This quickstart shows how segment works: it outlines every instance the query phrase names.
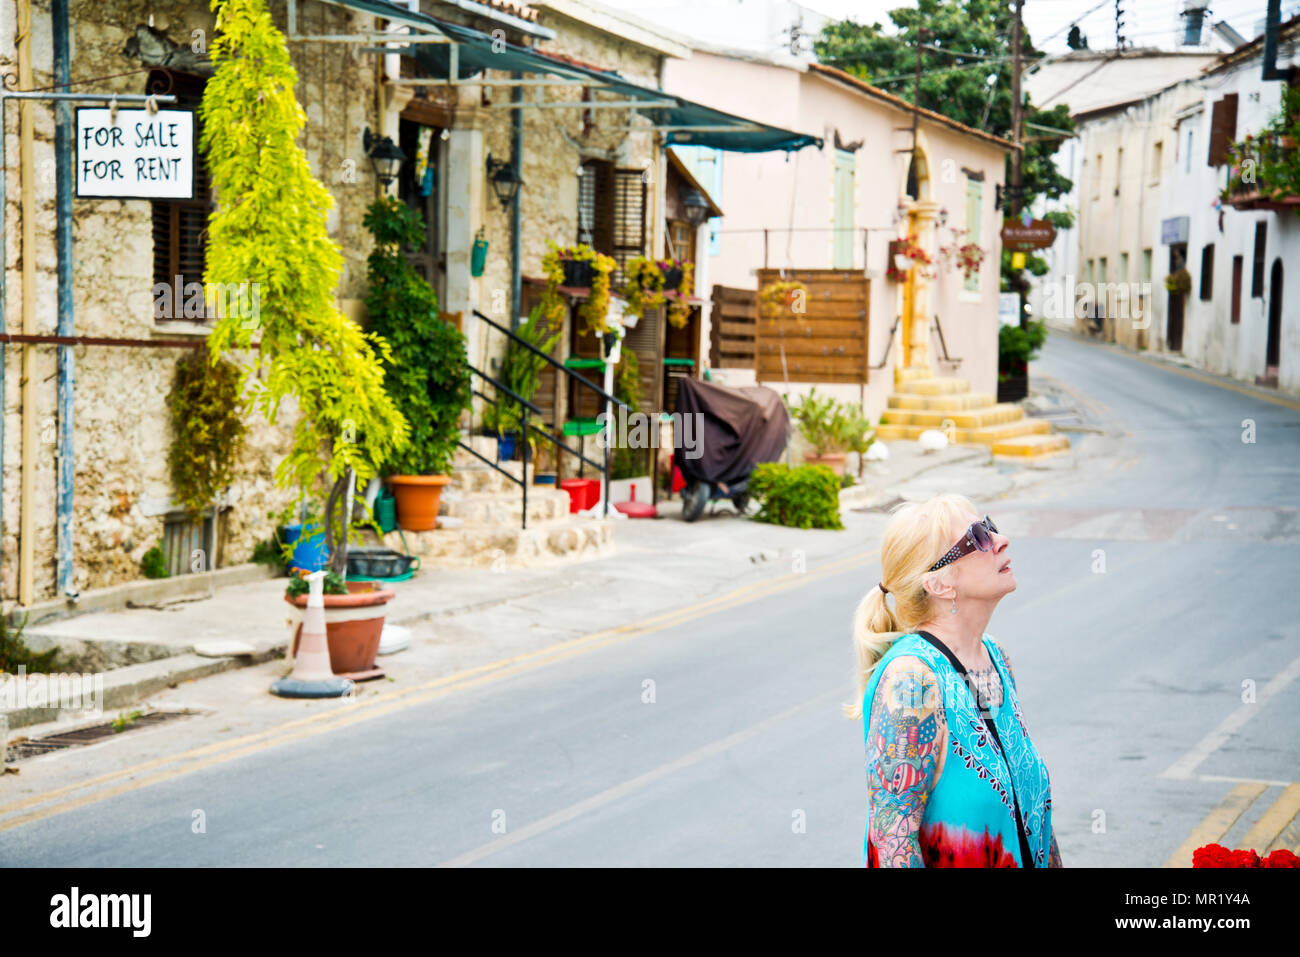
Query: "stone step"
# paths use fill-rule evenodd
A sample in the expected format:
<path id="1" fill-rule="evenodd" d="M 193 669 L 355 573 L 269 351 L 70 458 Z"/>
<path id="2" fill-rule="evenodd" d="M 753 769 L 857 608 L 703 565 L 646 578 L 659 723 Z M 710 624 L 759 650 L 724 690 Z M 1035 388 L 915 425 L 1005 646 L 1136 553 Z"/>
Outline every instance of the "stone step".
<path id="1" fill-rule="evenodd" d="M 404 533 L 412 554 L 420 555 L 422 567 L 487 567 L 495 569 L 542 566 L 587 560 L 612 555 L 614 549 L 613 534 L 614 520 L 570 517 L 563 521 L 531 526 L 527 529 L 468 525 L 457 529 L 438 529 L 426 532 Z M 402 551 L 402 541 L 396 531 L 385 537 L 384 544 Z"/>
<path id="2" fill-rule="evenodd" d="M 896 385 L 895 391 L 900 394 L 923 395 L 943 395 L 970 392 L 970 383 L 962 379 L 945 377 L 934 377 L 926 379 L 917 379 L 900 381 Z"/>
<path id="3" fill-rule="evenodd" d="M 996 405 L 996 397 L 992 394 L 968 392 L 937 395 L 924 395 L 901 393 L 895 392 L 888 397 L 888 407 L 909 410 L 930 410 L 959 411 Z"/>
<path id="4" fill-rule="evenodd" d="M 992 444 L 992 454 L 1021 457 L 1037 457 L 1070 450 L 1070 444 L 1067 436 L 1058 434 L 1039 434 L 1021 436 L 1005 439 Z"/>
<path id="5" fill-rule="evenodd" d="M 1019 436 L 1051 433 L 1051 423 L 1041 419 L 1022 418 L 1011 422 L 975 428 L 954 428 L 950 434 L 954 444 L 990 444 L 994 442 Z M 933 426 L 884 424 L 876 427 L 876 437 L 881 440 L 914 440 Z"/>
<path id="6" fill-rule="evenodd" d="M 931 410 L 887 409 L 883 415 L 883 421 L 887 424 L 910 425 L 939 428 L 950 422 L 958 428 L 977 428 L 1014 421 L 1024 417 L 1024 410 L 1014 403 L 1001 403 L 989 407 L 963 411 Z"/>
<path id="7" fill-rule="evenodd" d="M 519 526 L 523 499 L 519 487 L 511 484 L 507 491 L 475 492 L 452 491 L 444 494 L 439 511 L 440 516 L 460 518 L 466 525 L 491 526 Z M 570 513 L 570 497 L 567 492 L 550 487 L 533 485 L 528 490 L 528 524 L 566 520 Z"/>
<path id="8" fill-rule="evenodd" d="M 517 493 L 520 486 L 504 474 L 485 464 L 476 463 L 456 468 L 451 472 L 451 481 L 448 487 L 467 492 L 502 492 L 513 490 Z M 523 463 L 519 461 L 500 462 L 501 468 L 517 479 L 523 476 Z M 535 469 L 530 466 L 529 472 L 530 478 L 534 473 Z"/>
<path id="9" fill-rule="evenodd" d="M 900 382 L 927 379 L 933 378 L 933 372 L 927 368 L 915 367 L 917 368 L 899 368 L 895 370 L 895 379 L 896 383 Z"/>

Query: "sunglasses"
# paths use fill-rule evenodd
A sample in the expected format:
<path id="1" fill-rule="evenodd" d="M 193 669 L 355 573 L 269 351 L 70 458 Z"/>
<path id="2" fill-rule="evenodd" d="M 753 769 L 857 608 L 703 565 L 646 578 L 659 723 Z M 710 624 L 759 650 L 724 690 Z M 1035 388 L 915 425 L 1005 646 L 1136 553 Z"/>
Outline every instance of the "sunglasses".
<path id="1" fill-rule="evenodd" d="M 961 541 L 941 557 L 928 571 L 934 571 L 957 560 L 975 550 L 984 551 L 990 551 L 995 546 L 989 532 L 997 533 L 998 529 L 987 515 L 981 520 L 970 525 Z"/>

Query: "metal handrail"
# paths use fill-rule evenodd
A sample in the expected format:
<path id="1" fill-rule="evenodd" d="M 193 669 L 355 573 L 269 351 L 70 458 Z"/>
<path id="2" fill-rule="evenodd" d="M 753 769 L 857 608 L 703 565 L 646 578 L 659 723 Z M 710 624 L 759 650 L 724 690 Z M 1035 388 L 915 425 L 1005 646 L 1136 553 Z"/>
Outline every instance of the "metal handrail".
<path id="1" fill-rule="evenodd" d="M 896 318 L 893 326 L 889 334 L 887 347 L 880 363 L 869 366 L 872 369 L 879 369 L 883 368 L 888 359 L 890 353 L 894 342 L 894 335 L 902 318 Z"/>
<path id="2" fill-rule="evenodd" d="M 945 341 L 939 316 L 935 314 L 934 319 L 934 323 L 937 330 L 941 347 L 943 351 L 943 361 L 960 363 L 963 359 L 950 356 L 946 347 L 946 341 Z"/>
<path id="3" fill-rule="evenodd" d="M 505 334 L 518 344 L 524 347 L 582 385 L 598 394 L 601 398 L 629 412 L 633 411 L 630 407 L 584 377 L 526 341 L 509 329 L 494 321 L 477 310 L 473 310 L 474 316 L 486 322 L 493 327 Z"/>

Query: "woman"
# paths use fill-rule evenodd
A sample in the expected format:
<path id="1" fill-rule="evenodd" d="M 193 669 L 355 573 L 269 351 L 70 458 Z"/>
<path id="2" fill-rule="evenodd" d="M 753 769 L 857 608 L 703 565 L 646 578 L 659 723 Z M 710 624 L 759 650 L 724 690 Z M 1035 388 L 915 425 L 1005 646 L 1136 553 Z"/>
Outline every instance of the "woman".
<path id="1" fill-rule="evenodd" d="M 896 510 L 885 531 L 881 548 L 882 582 L 872 587 L 857 609 L 854 624 L 860 703 L 845 709 L 850 717 L 864 718 L 869 798 L 864 864 L 875 867 L 967 866 L 1062 867 L 1052 827 L 1049 775 L 1024 726 L 1009 658 L 985 630 L 998 601 L 1016 588 L 1006 537 L 963 496 L 945 493 L 922 503 L 905 503 Z M 887 604 L 886 593 L 894 595 L 895 612 Z"/>

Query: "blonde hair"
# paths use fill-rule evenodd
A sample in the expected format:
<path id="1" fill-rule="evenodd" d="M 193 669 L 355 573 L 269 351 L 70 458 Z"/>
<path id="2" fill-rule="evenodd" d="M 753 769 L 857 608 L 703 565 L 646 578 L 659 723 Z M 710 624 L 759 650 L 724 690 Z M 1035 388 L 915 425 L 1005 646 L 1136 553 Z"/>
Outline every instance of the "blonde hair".
<path id="1" fill-rule="evenodd" d="M 928 580 L 951 581 L 951 565 L 934 572 L 928 570 L 952 545 L 952 529 L 960 517 L 968 513 L 979 514 L 970 500 L 961 494 L 945 493 L 920 503 L 901 503 L 892 510 L 892 516 L 882 536 L 881 552 L 882 582 L 894 597 L 895 609 L 891 611 L 885 595 L 874 582 L 855 610 L 852 628 L 857 661 L 857 697 L 853 703 L 844 705 L 845 716 L 854 719 L 862 717 L 863 698 L 875 667 L 898 638 L 915 630 L 933 617 L 937 604 L 924 586 Z"/>

